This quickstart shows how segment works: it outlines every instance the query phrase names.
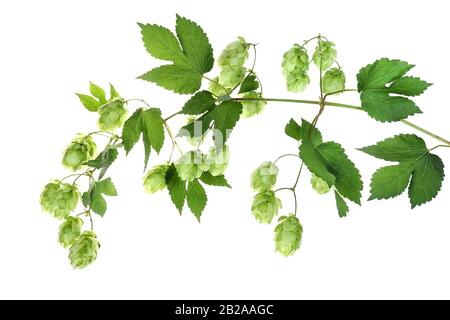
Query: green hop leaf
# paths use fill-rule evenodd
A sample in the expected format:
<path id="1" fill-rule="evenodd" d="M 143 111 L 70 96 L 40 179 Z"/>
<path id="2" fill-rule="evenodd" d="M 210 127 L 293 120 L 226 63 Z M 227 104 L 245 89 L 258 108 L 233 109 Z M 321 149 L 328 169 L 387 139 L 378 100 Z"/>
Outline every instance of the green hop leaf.
<path id="1" fill-rule="evenodd" d="M 89 191 L 83 194 L 84 201 L 84 205 L 91 208 L 94 212 L 103 217 L 106 212 L 107 208 L 107 204 L 105 199 L 104 199 L 103 195 L 112 196 L 116 196 L 118 195 L 115 187 L 113 183 L 110 178 L 108 178 L 103 180 L 95 182 L 92 187 Z"/>
<path id="2" fill-rule="evenodd" d="M 400 60 L 393 60 L 386 58 L 382 58 L 367 66 L 361 69 L 357 76 L 358 84 L 358 90 L 360 91 L 380 89 L 384 88 L 386 84 L 390 83 L 400 78 L 413 68 L 415 66 Z"/>
<path id="3" fill-rule="evenodd" d="M 362 151 L 377 158 L 393 162 L 398 162 L 397 165 L 383 167 L 376 171 L 372 176 L 371 189 L 371 196 L 369 200 L 378 199 L 387 199 L 395 197 L 403 193 L 409 185 L 409 196 L 412 209 L 430 201 L 435 198 L 441 189 L 442 184 L 444 177 L 444 165 L 442 161 L 438 156 L 431 154 L 424 141 L 416 135 L 410 134 L 403 134 L 385 140 L 380 142 L 375 145 L 359 149 Z"/>
<path id="4" fill-rule="evenodd" d="M 120 95 L 117 91 L 115 87 L 111 84 L 110 85 L 110 100 L 112 100 L 120 97 Z"/>
<path id="5" fill-rule="evenodd" d="M 159 153 L 164 143 L 164 121 L 161 115 L 161 110 L 157 108 L 152 108 L 147 110 L 141 109 L 136 110 L 130 118 L 125 123 L 123 127 L 122 136 L 125 152 L 126 150 L 127 155 L 137 142 L 142 134 L 142 139 L 144 144 L 145 154 L 144 164 L 146 168 L 152 147 L 157 153 Z"/>
<path id="6" fill-rule="evenodd" d="M 313 55 L 313 61 L 316 66 L 324 71 L 328 69 L 332 66 L 335 61 L 337 54 L 337 53 L 335 49 L 335 44 L 329 41 L 320 40 L 317 45 L 315 51 Z"/>
<path id="7" fill-rule="evenodd" d="M 286 135 L 298 141 L 300 141 L 303 137 L 301 130 L 301 126 L 293 119 L 290 119 L 290 120 L 286 126 L 285 127 L 285 131 Z"/>
<path id="8" fill-rule="evenodd" d="M 345 84 L 346 80 L 345 75 L 342 69 L 334 68 L 332 68 L 327 71 L 324 75 L 322 80 L 323 86 L 323 90 L 325 94 L 330 93 L 341 91 L 345 89 Z"/>
<path id="9" fill-rule="evenodd" d="M 204 172 L 203 172 L 200 178 L 200 180 L 204 183 L 208 185 L 214 186 L 231 188 L 231 187 L 226 179 L 223 175 L 213 176 L 210 172 L 206 171 Z"/>
<path id="10" fill-rule="evenodd" d="M 127 117 L 128 111 L 124 106 L 124 102 L 121 100 L 115 100 L 102 106 L 98 109 L 99 117 L 98 121 L 98 125 L 101 130 L 108 131 L 113 131 L 118 128 L 122 127 Z"/>
<path id="11" fill-rule="evenodd" d="M 271 162 L 264 162 L 252 173 L 251 178 L 251 186 L 254 191 L 258 192 L 262 192 L 270 190 L 276 183 L 278 172 L 278 167 Z"/>
<path id="12" fill-rule="evenodd" d="M 187 194 L 186 185 L 186 181 L 183 181 L 179 176 L 176 168 L 174 164 L 171 164 L 166 173 L 166 177 L 165 177 L 168 190 L 172 201 L 175 205 L 181 215 L 186 198 L 186 192 Z"/>
<path id="13" fill-rule="evenodd" d="M 246 42 L 244 38 L 238 36 L 238 40 L 235 41 L 227 45 L 220 55 L 218 59 L 218 64 L 221 68 L 231 66 L 236 67 L 242 67 L 247 59 L 249 55 L 248 54 L 248 50 L 250 45 Z"/>
<path id="14" fill-rule="evenodd" d="M 142 130 L 144 138 L 144 146 L 148 140 L 148 144 L 147 148 L 150 148 L 150 145 L 158 154 L 163 146 L 165 137 L 164 132 L 164 122 L 161 115 L 161 110 L 157 108 L 150 108 L 152 109 L 145 110 L 143 114 L 143 123 L 142 121 L 143 126 Z"/>
<path id="15" fill-rule="evenodd" d="M 107 103 L 106 94 L 104 89 L 90 81 L 90 85 L 89 89 L 92 96 L 89 95 L 76 93 L 80 101 L 87 110 L 93 112 L 97 112 L 99 108 Z M 112 84 L 110 84 L 110 102 L 115 99 L 120 97 L 120 96 Z"/>
<path id="16" fill-rule="evenodd" d="M 80 170 L 83 166 L 84 163 L 94 158 L 97 152 L 97 148 L 95 143 L 91 136 L 86 136 L 79 134 L 71 142 L 64 152 L 62 160 L 62 164 L 67 168 L 74 171 Z"/>
<path id="17" fill-rule="evenodd" d="M 347 156 L 344 149 L 338 143 L 332 142 L 326 142 L 319 145 L 315 146 L 308 140 L 304 140 L 301 145 L 300 150 L 300 157 L 311 172 L 325 181 L 330 187 L 334 185 L 341 195 L 358 204 L 361 204 L 361 192 L 363 188 L 363 184 L 359 170 L 355 166 L 353 162 Z"/>
<path id="18" fill-rule="evenodd" d="M 259 83 L 255 74 L 248 74 L 244 79 L 240 87 L 239 94 L 257 90 L 259 87 Z"/>
<path id="19" fill-rule="evenodd" d="M 287 257 L 293 255 L 295 251 L 299 249 L 301 243 L 303 232 L 303 228 L 299 221 L 297 217 L 292 214 L 288 216 L 284 216 L 279 219 L 279 223 L 275 229 L 275 236 L 274 238 L 276 251 Z"/>
<path id="20" fill-rule="evenodd" d="M 153 69 L 137 78 L 152 82 L 161 87 L 179 94 L 190 94 L 200 90 L 201 84 L 202 76 L 190 67 L 181 65 L 164 65 Z"/>
<path id="21" fill-rule="evenodd" d="M 117 149 L 112 147 L 108 147 L 103 151 L 93 160 L 88 161 L 84 164 L 91 167 L 99 169 L 106 168 L 110 166 L 117 159 L 118 153 Z"/>
<path id="22" fill-rule="evenodd" d="M 240 84 L 243 79 L 245 75 L 245 68 L 237 66 L 224 66 L 219 75 L 218 80 L 219 84 L 228 89 L 234 88 L 235 87 Z"/>
<path id="23" fill-rule="evenodd" d="M 166 175 L 168 168 L 169 170 L 169 166 L 168 164 L 164 164 L 162 165 L 154 166 L 151 170 L 150 169 L 144 177 L 143 182 L 143 183 L 145 190 L 149 193 L 154 193 L 158 191 L 163 190 L 166 186 Z"/>
<path id="24" fill-rule="evenodd" d="M 321 132 L 316 128 L 311 131 L 309 122 L 303 121 L 299 135 L 302 137 L 302 141 L 299 154 L 304 163 L 312 173 L 326 182 L 330 188 L 334 185 L 339 194 L 358 204 L 361 204 L 361 192 L 363 188 L 363 184 L 360 173 L 352 161 L 348 157 L 340 144 L 333 142 L 323 142 Z"/>
<path id="25" fill-rule="evenodd" d="M 187 203 L 192 212 L 199 222 L 203 211 L 206 206 L 207 201 L 207 197 L 206 193 L 204 189 L 197 179 L 193 179 L 193 180 L 188 182 L 187 193 Z"/>
<path id="26" fill-rule="evenodd" d="M 86 267 L 95 261 L 100 244 L 97 238 L 95 233 L 90 231 L 85 231 L 75 241 L 70 248 L 69 254 L 69 258 L 70 262 L 73 267 L 78 269 L 82 269 Z"/>
<path id="27" fill-rule="evenodd" d="M 76 93 L 80 101 L 87 110 L 91 112 L 97 112 L 99 108 L 102 104 L 100 101 L 93 97 L 88 95 Z"/>
<path id="28" fill-rule="evenodd" d="M 211 93 L 207 91 L 200 91 L 190 98 L 182 108 L 181 113 L 189 115 L 198 115 L 202 114 L 207 111 L 212 109 L 215 105 L 215 100 Z"/>
<path id="29" fill-rule="evenodd" d="M 112 146 L 108 146 L 93 160 L 91 160 L 83 164 L 98 169 L 100 169 L 99 175 L 99 179 L 102 179 L 111 165 L 116 160 L 118 156 L 118 152 L 116 147 Z"/>
<path id="30" fill-rule="evenodd" d="M 320 194 L 325 194 L 329 192 L 330 190 L 330 188 L 328 184 L 322 179 L 318 177 L 314 174 L 312 174 L 311 179 L 311 184 L 314 190 Z"/>
<path id="31" fill-rule="evenodd" d="M 254 198 L 252 206 L 252 212 L 257 221 L 263 224 L 270 224 L 275 216 L 278 215 L 279 210 L 282 206 L 281 200 L 276 197 L 274 191 L 268 190 L 257 194 Z"/>
<path id="32" fill-rule="evenodd" d="M 106 99 L 106 94 L 104 90 L 105 89 L 103 89 L 97 85 L 91 82 L 90 83 L 90 92 L 92 95 L 93 96 L 98 99 L 101 104 L 106 104 L 107 100 Z"/>
<path id="33" fill-rule="evenodd" d="M 202 74 L 209 72 L 213 67 L 214 62 L 213 51 L 206 34 L 199 25 L 192 21 L 178 15 L 176 17 L 176 32 L 182 48 L 188 62 L 188 65 L 198 72 Z"/>
<path id="34" fill-rule="evenodd" d="M 415 77 L 404 76 L 392 82 L 388 89 L 390 93 L 408 96 L 418 96 L 424 93 L 432 84 L 428 83 L 424 81 L 419 78 Z"/>
<path id="35" fill-rule="evenodd" d="M 338 212 L 339 216 L 342 218 L 346 217 L 349 211 L 349 208 L 343 197 L 336 191 L 335 190 L 335 195 L 336 205 Z"/>
<path id="36" fill-rule="evenodd" d="M 149 24 L 140 24 L 142 37 L 145 46 L 148 52 L 155 58 L 173 62 L 173 65 L 165 65 L 156 68 L 139 77 L 141 79 L 153 82 L 162 87 L 180 94 L 187 94 L 196 92 L 201 86 L 202 75 L 208 72 L 212 69 L 214 61 L 212 48 L 206 35 L 200 26 L 192 21 L 177 15 L 176 24 L 176 29 L 177 37 L 169 30 L 160 26 Z"/>
<path id="37" fill-rule="evenodd" d="M 127 155 L 138 141 L 141 135 L 142 131 L 142 126 L 143 128 L 142 121 L 143 109 L 137 109 L 130 118 L 125 121 L 122 132 L 122 139 L 125 151 Z"/>
<path id="38" fill-rule="evenodd" d="M 243 100 L 241 101 L 243 108 L 243 110 L 241 116 L 243 118 L 248 118 L 256 115 L 262 113 L 267 103 L 266 101 L 250 100 Z M 242 98 L 253 99 L 260 99 L 262 98 L 261 94 L 255 91 L 251 91 L 242 95 Z"/>
<path id="39" fill-rule="evenodd" d="M 204 171 L 208 171 L 209 167 L 210 167 L 207 161 L 207 156 L 202 154 L 200 151 L 191 151 L 186 153 L 177 161 L 176 166 L 177 172 L 182 181 L 192 181 L 201 177 L 201 176 Z"/>
<path id="40" fill-rule="evenodd" d="M 222 149 L 218 150 L 214 147 L 211 148 L 207 157 L 207 162 L 209 166 L 208 172 L 213 176 L 222 176 L 225 172 L 228 166 L 229 160 L 229 150 L 228 146 L 224 145 Z"/>
<path id="41" fill-rule="evenodd" d="M 43 210 L 51 214 L 58 219 L 63 219 L 67 217 L 72 212 L 76 209 L 80 196 L 80 194 L 76 186 L 71 184 L 64 183 L 58 180 L 53 180 L 45 186 L 40 196 L 40 203 Z"/>
<path id="42" fill-rule="evenodd" d="M 323 141 L 322 136 L 320 132 L 316 127 L 312 127 L 310 123 L 302 118 L 302 122 L 301 126 L 294 120 L 292 118 L 288 123 L 285 128 L 285 133 L 290 137 L 298 141 L 303 140 L 309 140 L 315 146 L 320 145 Z"/>
<path id="43" fill-rule="evenodd" d="M 70 247 L 81 234 L 81 229 L 83 225 L 83 220 L 77 217 L 68 216 L 65 220 L 61 225 L 59 229 L 58 239 L 60 244 L 65 248 Z"/>
<path id="44" fill-rule="evenodd" d="M 231 132 L 236 125 L 240 118 L 241 113 L 243 108 L 240 102 L 228 100 L 223 102 L 217 107 L 209 113 L 208 117 L 210 120 L 208 121 L 214 121 L 214 140 L 216 149 L 220 150 L 228 139 Z"/>
<path id="45" fill-rule="evenodd" d="M 363 109 L 373 118 L 382 122 L 389 122 L 402 120 L 421 111 L 413 101 L 403 96 L 413 96 L 420 95 L 431 85 L 417 78 L 407 77 L 404 75 L 415 66 L 403 61 L 384 58 L 374 62 L 361 69 L 357 76 L 358 82 L 358 89 L 361 94 L 361 104 Z M 395 94 L 394 96 L 389 94 Z"/>

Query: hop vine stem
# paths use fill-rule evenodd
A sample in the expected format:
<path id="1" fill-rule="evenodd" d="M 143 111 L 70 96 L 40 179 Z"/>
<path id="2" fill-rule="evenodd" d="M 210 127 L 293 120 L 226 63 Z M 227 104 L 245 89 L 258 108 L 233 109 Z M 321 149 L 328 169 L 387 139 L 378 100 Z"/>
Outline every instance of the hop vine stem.
<path id="1" fill-rule="evenodd" d="M 165 120 L 164 119 L 163 124 L 166 129 L 167 133 L 168 133 L 173 144 L 178 150 L 180 154 L 183 154 L 183 152 L 180 147 L 175 138 L 171 130 L 169 125 L 167 124 L 167 120 Z"/>
<path id="2" fill-rule="evenodd" d="M 305 104 L 316 105 L 320 106 L 322 101 L 308 100 L 289 99 L 277 98 L 232 98 L 233 100 L 238 101 L 254 101 L 277 102 L 292 103 Z M 404 124 L 442 143 L 447 146 L 450 146 L 450 141 L 419 126 L 409 121 L 405 120 L 399 120 Z M 364 109 L 359 106 L 357 106 L 346 104 L 331 102 L 324 102 L 324 106 L 328 106 L 342 108 L 359 111 L 364 111 Z"/>

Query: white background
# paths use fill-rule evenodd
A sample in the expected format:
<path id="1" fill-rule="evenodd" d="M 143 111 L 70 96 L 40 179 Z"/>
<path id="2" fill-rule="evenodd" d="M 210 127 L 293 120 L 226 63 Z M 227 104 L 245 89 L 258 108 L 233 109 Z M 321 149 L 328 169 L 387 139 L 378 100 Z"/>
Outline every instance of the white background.
<path id="1" fill-rule="evenodd" d="M 143 152 L 139 145 L 126 159 L 123 155 L 109 172 L 121 196 L 108 199 L 109 210 L 103 219 L 96 217 L 95 228 L 102 245 L 97 261 L 84 271 L 73 270 L 68 263 L 67 252 L 56 243 L 58 222 L 42 212 L 38 203 L 39 193 L 49 179 L 68 174 L 60 165 L 62 150 L 76 133 L 95 131 L 96 115 L 84 111 L 73 92 L 86 92 L 89 80 L 105 85 L 111 81 L 125 98 L 144 98 L 168 115 L 178 110 L 186 99 L 134 78 L 161 63 L 148 55 L 142 45 L 136 21 L 157 23 L 174 29 L 175 12 L 197 21 L 208 34 L 216 54 L 238 35 L 258 44 L 257 70 L 263 81 L 266 96 L 317 98 L 317 85 L 301 95 L 287 94 L 280 68 L 282 54 L 294 43 L 321 33 L 336 42 L 340 61 L 347 74 L 349 87 L 355 87 L 355 75 L 361 67 L 381 57 L 400 58 L 417 65 L 412 73 L 436 84 L 416 101 L 425 113 L 412 120 L 450 139 L 448 93 L 449 80 L 448 9 L 447 1 L 257 1 L 17 1 L 1 1 L 0 20 L 1 159 L 0 260 L 0 298 L 282 298 L 450 298 L 450 218 L 448 197 L 450 186 L 447 180 L 436 201 L 411 211 L 406 195 L 390 201 L 364 202 L 362 207 L 352 206 L 348 219 L 338 219 L 332 195 L 320 196 L 311 191 L 308 172 L 303 175 L 300 186 L 300 218 L 304 227 L 303 245 L 294 257 L 285 258 L 275 253 L 272 240 L 274 226 L 258 225 L 249 209 L 253 195 L 249 187 L 249 177 L 252 170 L 264 160 L 272 160 L 281 154 L 298 151 L 294 141 L 284 136 L 284 126 L 291 116 L 311 119 L 318 110 L 314 106 L 271 103 L 262 116 L 240 122 L 231 139 L 232 158 L 227 176 L 234 189 L 209 188 L 209 202 L 200 225 L 187 209 L 181 218 L 165 192 L 149 197 L 141 188 Z M 415 132 L 402 124 L 382 124 L 357 111 L 328 108 L 318 124 L 327 139 L 341 142 L 362 172 L 365 183 L 364 198 L 368 198 L 368 189 L 371 173 L 385 163 L 354 150 L 398 133 Z M 280 186 L 291 185 L 298 165 L 296 160 L 280 162 Z M 152 156 L 151 165 L 166 160 L 170 147 L 166 140 L 166 148 L 159 158 Z M 292 200 L 289 194 L 283 194 L 284 214 L 292 210 Z M 358 104 L 357 95 L 347 94 L 334 100 Z M 448 167 L 449 150 L 438 150 Z M 171 123 L 176 130 L 184 120 L 179 118 Z M 437 142 L 426 138 L 431 147 Z"/>

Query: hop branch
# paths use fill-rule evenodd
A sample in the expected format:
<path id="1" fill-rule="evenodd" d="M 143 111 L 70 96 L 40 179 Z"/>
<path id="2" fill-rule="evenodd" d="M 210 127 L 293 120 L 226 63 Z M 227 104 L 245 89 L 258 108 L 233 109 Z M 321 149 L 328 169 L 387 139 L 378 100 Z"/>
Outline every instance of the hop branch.
<path id="1" fill-rule="evenodd" d="M 77 135 L 64 151 L 62 164 L 73 173 L 60 180 L 53 180 L 45 186 L 40 199 L 42 209 L 62 221 L 59 231 L 59 243 L 69 250 L 69 260 L 74 268 L 83 268 L 95 261 L 100 244 L 94 231 L 94 214 L 103 217 L 107 210 L 107 197 L 118 195 L 111 178 L 105 176 L 123 148 L 127 156 L 140 140 L 144 147 L 144 167 L 158 158 L 166 139 L 170 139 L 170 156 L 164 161 L 155 163 L 143 176 L 143 188 L 150 194 L 166 189 L 177 210 L 182 213 L 186 204 L 199 222 L 207 203 L 207 186 L 231 187 L 225 176 L 231 151 L 226 143 L 235 126 L 243 119 L 259 115 L 269 102 L 292 103 L 316 106 L 319 110 L 313 119 L 291 119 L 285 127 L 285 134 L 298 142 L 299 149 L 279 156 L 276 160 L 263 162 L 251 175 L 251 187 L 256 192 L 250 212 L 260 224 L 269 224 L 278 219 L 274 233 L 275 249 L 285 257 L 294 254 L 300 247 L 303 231 L 298 215 L 299 209 L 297 190 L 303 172 L 308 169 L 312 188 L 322 195 L 333 193 L 339 217 L 345 217 L 349 212 L 349 201 L 361 206 L 363 183 L 359 170 L 349 158 L 341 144 L 334 141 L 325 141 L 319 129 L 319 118 L 330 106 L 364 112 L 378 122 L 400 122 L 437 141 L 437 145 L 430 147 L 419 136 L 412 134 L 400 134 L 359 150 L 377 158 L 394 163 L 376 171 L 372 176 L 370 200 L 395 198 L 407 189 L 412 209 L 433 200 L 440 191 L 444 177 L 444 165 L 442 160 L 432 152 L 436 149 L 450 147 L 449 141 L 407 120 L 410 116 L 422 112 L 411 98 L 424 93 L 431 84 L 408 74 L 414 66 L 401 60 L 382 58 L 362 68 L 356 77 L 358 87 L 350 88 L 346 86 L 347 77 L 337 58 L 336 45 L 322 34 L 294 45 L 282 56 L 281 67 L 288 91 L 299 93 L 311 85 L 311 72 L 318 72 L 320 100 L 269 98 L 264 95 L 261 80 L 255 69 L 257 46 L 241 37 L 226 46 L 216 61 L 219 71 L 215 76 L 208 76 L 214 65 L 213 51 L 206 34 L 197 23 L 176 15 L 176 35 L 164 27 L 153 24 L 139 24 L 144 45 L 150 56 L 168 62 L 138 77 L 175 93 L 192 95 L 177 113 L 164 117 L 162 111 L 141 99 L 124 99 L 111 84 L 108 97 L 104 89 L 92 82 L 89 88 L 90 94 L 77 94 L 83 106 L 90 112 L 98 113 L 98 131 Z M 299 161 L 298 172 L 292 186 L 276 186 L 280 163 L 285 157 L 296 157 Z M 331 97 L 345 93 L 360 94 L 361 107 L 329 101 Z M 285 210 L 277 194 L 284 191 L 293 195 L 292 211 Z M 182 115 L 186 116 L 186 124 L 175 134 L 169 124 L 171 119 Z M 191 150 L 182 151 L 180 139 L 185 139 L 191 146 Z M 98 152 L 97 139 L 106 139 L 106 145 L 102 151 Z M 129 113 L 131 102 L 138 103 L 140 107 Z M 87 218 L 91 229 L 83 230 Z M 84 207 L 80 213 L 76 211 L 79 206 Z M 207 89 L 200 90 L 206 81 Z"/>

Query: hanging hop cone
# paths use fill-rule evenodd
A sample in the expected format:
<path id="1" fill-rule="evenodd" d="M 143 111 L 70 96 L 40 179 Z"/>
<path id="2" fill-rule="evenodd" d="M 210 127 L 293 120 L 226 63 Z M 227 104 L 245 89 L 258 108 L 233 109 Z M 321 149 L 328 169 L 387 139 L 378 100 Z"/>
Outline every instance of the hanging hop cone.
<path id="1" fill-rule="evenodd" d="M 252 206 L 252 212 L 257 221 L 263 224 L 270 224 L 275 216 L 278 215 L 278 211 L 282 206 L 281 200 L 276 197 L 273 191 L 270 190 L 257 194 L 254 198 Z"/>
<path id="2" fill-rule="evenodd" d="M 220 85 L 219 81 L 219 77 L 216 77 L 212 79 L 214 81 L 210 81 L 208 87 L 208 91 L 212 93 L 214 96 L 219 97 L 227 94 L 227 92 L 224 87 Z"/>
<path id="3" fill-rule="evenodd" d="M 278 173 L 278 169 L 277 166 L 270 162 L 264 162 L 252 173 L 251 178 L 251 186 L 254 191 L 259 192 L 263 192 L 272 189 L 276 182 Z"/>
<path id="4" fill-rule="evenodd" d="M 276 250 L 286 257 L 294 254 L 299 248 L 302 240 L 303 228 L 298 219 L 298 218 L 291 214 L 289 217 L 284 216 L 279 219 L 279 223 L 275 229 L 275 236 L 274 238 Z"/>
<path id="5" fill-rule="evenodd" d="M 336 68 L 331 68 L 333 69 L 328 70 L 323 77 L 323 89 L 324 93 L 329 93 L 341 91 L 345 89 L 345 84 L 346 80 L 344 72 L 340 69 Z"/>
<path id="6" fill-rule="evenodd" d="M 224 174 L 228 166 L 229 160 L 229 150 L 228 146 L 224 145 L 222 149 L 218 153 L 216 148 L 215 147 L 211 148 L 207 157 L 207 163 L 209 164 L 209 168 L 208 171 L 214 176 L 219 176 Z"/>
<path id="7" fill-rule="evenodd" d="M 146 191 L 146 192 L 150 193 L 154 193 L 158 191 L 163 190 L 166 186 L 166 182 L 165 178 L 167 170 L 168 170 L 169 166 L 168 164 L 164 164 L 162 165 L 155 166 L 150 170 L 148 171 L 143 180 L 143 184 Z"/>
<path id="8" fill-rule="evenodd" d="M 69 258 L 71 265 L 75 268 L 82 269 L 86 267 L 92 263 L 96 259 L 98 250 L 100 246 L 99 242 L 96 237 L 95 233 L 90 231 L 86 231 L 80 235 L 72 245 L 69 252 Z"/>
<path id="9" fill-rule="evenodd" d="M 69 145 L 66 149 L 63 154 L 62 163 L 65 167 L 71 170 L 76 171 L 82 168 L 84 163 L 94 158 L 97 152 L 97 148 L 95 143 L 91 136 L 78 135 Z"/>
<path id="10" fill-rule="evenodd" d="M 310 78 L 308 76 L 309 62 L 309 58 L 305 48 L 301 47 L 296 43 L 292 48 L 283 55 L 282 66 L 282 70 L 286 80 L 287 86 L 288 91 L 293 92 L 300 92 L 304 91 L 310 82 Z"/>
<path id="11" fill-rule="evenodd" d="M 61 225 L 59 229 L 58 240 L 61 245 L 65 248 L 70 247 L 81 234 L 81 230 L 83 223 L 82 219 L 76 217 L 68 216 L 65 220 Z"/>
<path id="12" fill-rule="evenodd" d="M 337 54 L 337 53 L 334 47 L 335 46 L 333 42 L 328 41 L 320 40 L 317 45 L 315 51 L 313 55 L 313 60 L 315 64 L 318 68 L 322 67 L 323 72 L 324 71 L 330 68 L 333 64 L 336 58 Z"/>
<path id="13" fill-rule="evenodd" d="M 243 109 L 241 117 L 244 118 L 248 118 L 256 115 L 261 113 L 264 109 L 267 102 L 265 101 L 250 101 L 245 100 L 241 101 L 242 105 L 243 105 Z M 255 91 L 251 91 L 242 95 L 242 98 L 246 98 L 257 99 L 262 98 L 261 94 Z"/>
<path id="14" fill-rule="evenodd" d="M 298 70 L 294 70 L 288 77 L 286 77 L 288 91 L 297 93 L 299 92 L 303 92 L 309 84 L 310 83 L 310 79 L 306 72 Z"/>
<path id="15" fill-rule="evenodd" d="M 209 166 L 206 155 L 204 155 L 199 151 L 191 151 L 186 153 L 177 161 L 176 166 L 177 171 L 180 178 L 185 181 L 192 181 L 195 179 L 200 177 L 204 171 L 208 171 Z"/>
<path id="16" fill-rule="evenodd" d="M 327 183 L 327 182 L 313 174 L 311 177 L 311 184 L 314 190 L 320 194 L 325 194 L 329 192 L 330 191 L 330 187 Z"/>
<path id="17" fill-rule="evenodd" d="M 230 66 L 241 67 L 243 66 L 248 57 L 248 50 L 250 45 L 246 42 L 244 38 L 238 36 L 238 40 L 235 41 L 227 45 L 220 55 L 218 59 L 218 66 L 223 67 Z"/>
<path id="18" fill-rule="evenodd" d="M 309 57 L 304 47 L 300 47 L 297 43 L 283 55 L 282 65 L 282 69 L 283 73 L 286 77 L 291 73 L 296 70 L 307 72 L 309 68 Z"/>
<path id="19" fill-rule="evenodd" d="M 228 89 L 231 89 L 238 85 L 243 79 L 245 75 L 245 68 L 237 66 L 225 66 L 222 70 L 219 75 L 219 84 Z"/>
<path id="20" fill-rule="evenodd" d="M 109 102 L 98 109 L 99 118 L 98 123 L 100 130 L 109 131 L 113 131 L 118 128 L 122 127 L 127 117 L 128 112 L 124 105 L 124 101 L 120 99 Z"/>
<path id="21" fill-rule="evenodd" d="M 43 190 L 40 197 L 40 203 L 43 210 L 51 214 L 58 219 L 64 219 L 72 212 L 76 209 L 80 195 L 77 187 L 71 184 L 64 183 L 58 180 L 54 180 L 46 185 Z"/>

